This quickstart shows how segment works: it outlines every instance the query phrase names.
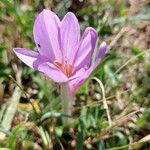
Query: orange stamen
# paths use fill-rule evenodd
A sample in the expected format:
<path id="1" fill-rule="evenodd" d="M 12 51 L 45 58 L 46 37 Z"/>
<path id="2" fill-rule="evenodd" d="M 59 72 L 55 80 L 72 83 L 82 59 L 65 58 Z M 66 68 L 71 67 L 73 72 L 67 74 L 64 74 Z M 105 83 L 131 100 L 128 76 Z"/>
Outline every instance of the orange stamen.
<path id="1" fill-rule="evenodd" d="M 53 62 L 56 67 L 60 69 L 61 69 L 62 65 L 60 61 L 56 60 Z"/>
<path id="2" fill-rule="evenodd" d="M 73 69 L 72 65 L 68 64 L 65 64 L 64 69 L 64 73 L 69 77 L 72 75 Z"/>
<path id="3" fill-rule="evenodd" d="M 58 60 L 55 60 L 53 63 L 56 67 L 62 71 L 67 77 L 70 77 L 72 74 L 73 70 L 73 66 L 72 65 L 67 63 L 63 64 Z"/>

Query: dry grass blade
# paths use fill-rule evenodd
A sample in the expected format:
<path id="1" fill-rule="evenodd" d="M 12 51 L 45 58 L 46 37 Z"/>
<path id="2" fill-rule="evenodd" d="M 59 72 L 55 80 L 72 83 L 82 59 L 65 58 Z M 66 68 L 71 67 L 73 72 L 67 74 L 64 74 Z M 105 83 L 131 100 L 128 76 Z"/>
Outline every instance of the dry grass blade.
<path id="1" fill-rule="evenodd" d="M 116 36 L 113 41 L 109 44 L 108 49 L 111 49 L 121 37 L 126 31 L 127 33 L 129 29 L 126 27 L 124 28 L 122 28 L 118 34 Z"/>
<path id="2" fill-rule="evenodd" d="M 112 124 L 112 123 L 109 110 L 108 105 L 106 100 L 104 87 L 103 84 L 98 78 L 94 77 L 93 79 L 97 81 L 100 86 L 100 87 L 102 91 L 102 97 L 103 101 L 104 109 L 106 109 L 107 116 L 110 127 Z"/>
<path id="3" fill-rule="evenodd" d="M 4 92 L 4 88 L 2 84 L 0 82 L 0 105 L 2 103 L 3 99 Z"/>
<path id="4" fill-rule="evenodd" d="M 84 108 L 87 107 L 95 107 L 101 105 L 101 103 L 104 101 L 100 100 L 99 101 L 93 102 L 91 102 L 85 105 L 80 107 L 77 107 L 74 109 L 79 110 L 81 110 L 84 106 Z M 106 97 L 106 99 L 107 101 L 116 97 L 116 95 L 111 95 L 113 96 Z M 127 89 L 129 90 L 126 90 L 120 93 L 121 96 L 123 94 L 131 91 L 131 89 Z"/>
<path id="5" fill-rule="evenodd" d="M 113 75 L 114 75 L 114 76 L 120 72 L 128 65 L 139 57 L 147 53 L 148 52 L 150 52 L 150 49 L 148 49 L 146 50 L 141 52 L 135 56 L 128 59 L 124 64 L 119 67 Z M 109 78 L 105 85 L 105 89 L 108 85 L 108 83 L 110 80 Z"/>
<path id="6" fill-rule="evenodd" d="M 114 75 L 118 73 L 130 63 L 134 60 L 135 60 L 139 57 L 147 52 L 149 52 L 150 50 L 149 48 L 148 50 L 144 51 L 143 51 L 135 56 L 136 57 L 133 57 L 129 59 L 119 68 L 118 69 L 115 73 Z"/>
<path id="7" fill-rule="evenodd" d="M 150 134 L 146 136 L 140 140 L 138 141 L 141 142 L 150 142 Z"/>
<path id="8" fill-rule="evenodd" d="M 102 139 L 105 139 L 106 136 L 114 127 L 122 125 L 122 124 L 128 120 L 134 115 L 140 111 L 141 110 L 137 110 L 133 112 L 132 112 L 129 114 L 125 116 L 123 116 L 113 122 L 112 121 L 112 125 L 103 130 L 100 134 L 100 135 L 97 136 L 97 138 L 93 138 L 95 139 L 91 142 L 94 143 Z"/>

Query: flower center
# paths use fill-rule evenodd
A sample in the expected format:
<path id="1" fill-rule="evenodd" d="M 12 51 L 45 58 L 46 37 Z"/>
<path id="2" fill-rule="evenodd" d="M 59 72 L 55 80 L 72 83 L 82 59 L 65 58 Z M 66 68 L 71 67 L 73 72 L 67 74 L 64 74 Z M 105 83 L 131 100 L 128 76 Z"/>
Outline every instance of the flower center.
<path id="1" fill-rule="evenodd" d="M 73 66 L 72 65 L 67 63 L 67 60 L 66 62 L 62 64 L 59 60 L 55 60 L 53 63 L 56 67 L 62 71 L 67 77 L 70 77 L 72 75 L 73 71 Z"/>

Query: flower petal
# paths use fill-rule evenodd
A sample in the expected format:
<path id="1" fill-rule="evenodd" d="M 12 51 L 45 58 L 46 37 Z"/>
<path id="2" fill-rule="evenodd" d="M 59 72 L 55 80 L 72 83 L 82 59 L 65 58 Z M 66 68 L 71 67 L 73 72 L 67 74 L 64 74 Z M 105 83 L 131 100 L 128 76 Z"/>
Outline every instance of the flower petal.
<path id="1" fill-rule="evenodd" d="M 81 76 L 85 73 L 86 69 L 87 68 L 82 68 L 77 71 L 76 72 L 74 75 L 69 78 L 70 81 L 77 78 Z"/>
<path id="2" fill-rule="evenodd" d="M 93 28 L 89 27 L 85 30 L 85 31 L 81 40 L 81 43 L 75 58 L 74 62 L 74 66 L 77 70 L 82 67 L 85 67 L 86 65 L 88 68 L 91 62 L 92 57 L 96 42 L 97 38 L 97 34 L 95 30 Z"/>
<path id="3" fill-rule="evenodd" d="M 47 62 L 45 63 L 44 63 L 38 66 L 38 69 L 39 71 L 44 73 L 45 74 L 54 81 L 58 83 L 63 83 L 68 81 L 68 79 L 66 75 L 60 70 L 57 68 L 52 64 L 48 62 Z"/>
<path id="4" fill-rule="evenodd" d="M 76 89 L 82 84 L 83 84 L 93 71 L 99 64 L 101 60 L 104 56 L 107 48 L 107 46 L 105 42 L 102 42 L 102 43 L 99 48 L 98 54 L 96 58 L 96 60 L 94 64 L 92 64 L 90 68 L 86 70 L 84 74 L 78 78 L 75 79 L 69 82 L 70 89 L 72 92 Z"/>
<path id="5" fill-rule="evenodd" d="M 76 52 L 77 48 L 79 44 L 80 36 L 80 28 L 79 23 L 76 17 L 73 13 L 69 12 L 68 12 L 63 19 L 61 23 L 60 30 L 60 34 L 61 48 L 64 58 L 67 59 L 68 63 L 71 64 L 72 64 L 73 59 Z"/>
<path id="6" fill-rule="evenodd" d="M 22 48 L 14 48 L 13 50 L 19 59 L 25 63 L 25 64 L 34 69 L 35 69 L 34 64 L 35 61 L 37 61 L 39 55 L 40 54 L 34 51 L 29 50 Z"/>
<path id="7" fill-rule="evenodd" d="M 93 70 L 95 68 L 91 67 L 87 70 L 86 70 L 84 74 L 81 74 L 83 75 L 78 78 L 74 78 L 76 79 L 70 81 L 69 83 L 70 91 L 72 92 L 76 90 L 80 85 L 84 83 L 85 80 L 86 82 L 86 80 L 89 76 Z"/>
<path id="8" fill-rule="evenodd" d="M 99 48 L 99 50 L 97 54 L 96 60 L 101 60 L 104 56 L 106 52 L 107 48 L 107 44 L 104 42 L 102 42 Z"/>
<path id="9" fill-rule="evenodd" d="M 38 15 L 35 21 L 33 30 L 34 38 L 36 45 L 41 55 L 43 55 L 49 57 L 52 62 L 56 59 L 59 60 L 63 59 L 62 58 L 62 54 L 60 50 L 59 37 L 59 29 L 60 21 L 56 14 L 55 15 L 52 11 L 44 9 L 39 15 Z"/>

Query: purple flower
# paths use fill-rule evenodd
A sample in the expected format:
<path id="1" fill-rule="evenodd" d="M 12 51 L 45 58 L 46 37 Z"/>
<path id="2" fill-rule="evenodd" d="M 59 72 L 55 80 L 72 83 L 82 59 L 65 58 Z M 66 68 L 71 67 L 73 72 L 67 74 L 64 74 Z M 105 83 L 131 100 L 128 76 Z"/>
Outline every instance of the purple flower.
<path id="1" fill-rule="evenodd" d="M 94 50 L 97 38 L 97 34 L 95 30 L 91 27 L 87 28 L 80 39 L 80 28 L 79 23 L 76 17 L 73 13 L 69 12 L 66 14 L 62 21 L 60 21 L 56 14 L 49 10 L 43 10 L 37 17 L 34 24 L 33 33 L 36 46 L 37 46 L 38 52 L 34 51 L 27 50 L 23 48 L 14 48 L 13 50 L 20 60 L 21 59 L 28 66 L 45 74 L 54 81 L 58 83 L 68 83 L 70 90 L 73 91 L 83 83 L 97 66 L 100 62 L 104 55 L 106 51 L 106 43 L 104 42 L 100 45 L 95 62 L 91 64 L 92 57 Z"/>

